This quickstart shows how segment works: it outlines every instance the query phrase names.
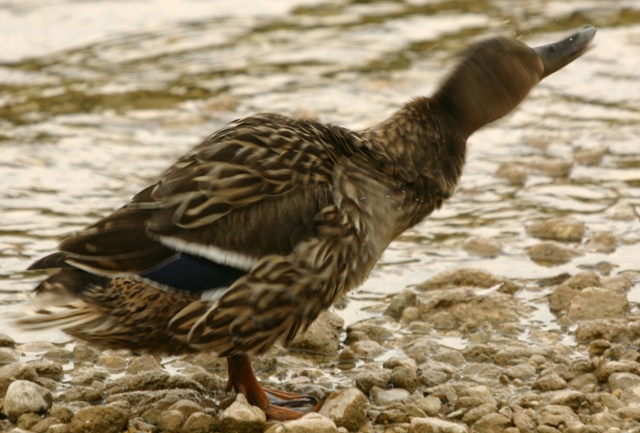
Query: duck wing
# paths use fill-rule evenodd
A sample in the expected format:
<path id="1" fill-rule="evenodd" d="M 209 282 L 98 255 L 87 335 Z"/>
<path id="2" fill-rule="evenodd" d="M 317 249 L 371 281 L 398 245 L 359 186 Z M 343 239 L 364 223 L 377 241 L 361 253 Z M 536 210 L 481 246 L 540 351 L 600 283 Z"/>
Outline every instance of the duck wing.
<path id="1" fill-rule="evenodd" d="M 313 235 L 315 215 L 331 201 L 331 181 L 334 163 L 342 154 L 349 153 L 354 134 L 344 129 L 272 114 L 261 114 L 238 120 L 212 135 L 181 158 L 162 175 L 157 182 L 141 191 L 125 206 L 83 230 L 64 239 L 59 246 L 59 251 L 34 263 L 30 269 L 75 267 L 100 276 L 137 276 L 174 288 L 197 291 L 219 286 L 226 286 L 251 269 L 261 257 L 270 254 L 288 254 L 303 237 Z"/>

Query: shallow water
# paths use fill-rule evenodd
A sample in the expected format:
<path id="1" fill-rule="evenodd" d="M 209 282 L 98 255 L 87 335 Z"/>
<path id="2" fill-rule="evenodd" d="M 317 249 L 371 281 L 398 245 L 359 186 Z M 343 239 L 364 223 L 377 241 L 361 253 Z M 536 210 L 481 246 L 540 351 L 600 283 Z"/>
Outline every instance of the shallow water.
<path id="1" fill-rule="evenodd" d="M 6 317 L 19 309 L 42 275 L 23 271 L 31 262 L 54 249 L 58 237 L 78 229 L 113 210 L 146 185 L 183 152 L 232 119 L 256 112 L 268 111 L 290 114 L 310 113 L 325 121 L 358 129 L 377 123 L 413 96 L 429 94 L 460 51 L 471 42 L 489 35 L 517 35 L 531 45 L 553 42 L 585 22 L 597 26 L 596 47 L 578 61 L 541 83 L 514 115 L 473 135 L 466 170 L 456 195 L 440 210 L 392 244 L 367 282 L 338 311 L 348 323 L 380 314 L 380 300 L 447 269 L 474 267 L 517 280 L 528 289 L 516 294 L 536 308 L 527 320 L 552 330 L 557 324 L 534 280 L 566 272 L 573 274 L 604 261 L 615 265 L 611 275 L 639 271 L 640 135 L 640 9 L 636 1 L 391 1 L 385 2 L 249 1 L 54 1 L 50 2 L 7 0 L 0 9 L 0 175 L 3 187 L 0 193 L 0 317 L 4 317 L 2 330 L 21 342 L 41 339 L 64 343 L 70 339 L 59 332 L 28 334 L 14 328 Z M 610 231 L 621 240 L 614 254 L 586 253 L 559 267 L 537 264 L 530 259 L 526 249 L 538 241 L 526 235 L 525 226 L 541 217 L 571 215 L 587 224 L 587 240 L 595 231 Z M 493 175 L 501 162 L 537 160 L 547 164 L 561 160 L 574 161 L 574 151 L 609 147 L 602 161 L 594 166 L 574 164 L 569 176 L 530 175 L 523 188 Z M 499 239 L 505 252 L 492 260 L 466 254 L 461 243 L 471 235 Z M 622 206 L 635 212 L 630 219 L 611 219 L 613 206 Z M 463 339 L 443 336 L 441 341 L 453 346 L 466 344 Z M 629 295 L 631 303 L 640 301 L 637 284 Z"/>

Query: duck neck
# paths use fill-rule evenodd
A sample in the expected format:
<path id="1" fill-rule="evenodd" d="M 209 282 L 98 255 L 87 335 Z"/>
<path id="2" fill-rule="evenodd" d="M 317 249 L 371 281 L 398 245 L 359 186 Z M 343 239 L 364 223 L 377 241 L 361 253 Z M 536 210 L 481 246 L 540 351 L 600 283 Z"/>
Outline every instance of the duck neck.
<path id="1" fill-rule="evenodd" d="M 415 188 L 418 196 L 423 197 L 430 195 L 435 196 L 429 198 L 447 199 L 452 195 L 461 175 L 466 155 L 466 135 L 448 121 L 448 114 L 444 112 L 429 99 L 422 97 L 411 101 L 375 129 L 376 141 L 389 162 L 387 168 L 394 171 L 390 174 L 398 180 L 403 188 Z"/>

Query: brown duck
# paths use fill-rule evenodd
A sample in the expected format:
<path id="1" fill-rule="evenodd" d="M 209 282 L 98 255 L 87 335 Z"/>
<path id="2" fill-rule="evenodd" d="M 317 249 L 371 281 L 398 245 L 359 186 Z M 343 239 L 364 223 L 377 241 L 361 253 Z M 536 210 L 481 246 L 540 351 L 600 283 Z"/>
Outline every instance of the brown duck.
<path id="1" fill-rule="evenodd" d="M 127 205 L 61 242 L 58 251 L 35 262 L 29 269 L 52 269 L 56 271 L 35 289 L 36 315 L 20 322 L 33 329 L 56 326 L 97 346 L 173 354 L 208 350 L 228 359 L 229 387 L 246 395 L 248 401 L 276 419 L 296 418 L 302 414 L 285 403 L 305 400 L 299 395 L 266 390 L 285 404 L 273 405 L 252 371 L 249 355 L 266 351 L 279 339 L 286 345 L 341 295 L 363 283 L 389 243 L 441 206 L 453 194 L 465 164 L 466 140 L 473 132 L 511 112 L 540 80 L 575 60 L 586 51 L 597 30 L 588 25 L 562 41 L 533 49 L 513 38 L 494 38 L 473 45 L 431 98 L 415 98 L 381 124 L 361 131 L 273 114 L 259 114 L 234 121 L 183 156 L 152 185 L 139 192 Z"/>

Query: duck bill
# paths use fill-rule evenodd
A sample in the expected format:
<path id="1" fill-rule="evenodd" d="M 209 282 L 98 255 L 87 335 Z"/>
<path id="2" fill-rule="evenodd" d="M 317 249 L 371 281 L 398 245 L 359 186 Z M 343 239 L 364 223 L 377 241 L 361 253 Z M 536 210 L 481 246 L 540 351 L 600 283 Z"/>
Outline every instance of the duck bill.
<path id="1" fill-rule="evenodd" d="M 579 57 L 592 47 L 590 44 L 596 33 L 596 28 L 590 25 L 586 25 L 570 36 L 558 42 L 534 48 L 534 52 L 539 56 L 544 66 L 543 78 L 559 70 Z"/>

